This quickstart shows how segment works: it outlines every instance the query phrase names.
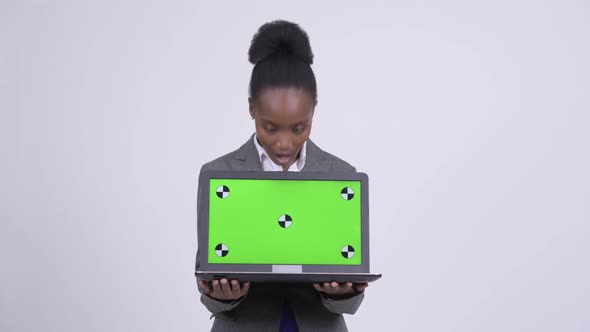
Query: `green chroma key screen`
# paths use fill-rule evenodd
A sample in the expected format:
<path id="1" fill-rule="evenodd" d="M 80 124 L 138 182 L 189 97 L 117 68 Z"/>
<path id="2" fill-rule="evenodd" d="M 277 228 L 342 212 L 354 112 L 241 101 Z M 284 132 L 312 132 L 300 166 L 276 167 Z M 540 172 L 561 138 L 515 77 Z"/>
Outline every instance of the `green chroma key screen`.
<path id="1" fill-rule="evenodd" d="M 361 181 L 313 180 L 221 179 L 210 179 L 209 210 L 209 239 L 208 262 L 212 264 L 218 263 L 241 264 L 282 264 L 361 265 Z"/>

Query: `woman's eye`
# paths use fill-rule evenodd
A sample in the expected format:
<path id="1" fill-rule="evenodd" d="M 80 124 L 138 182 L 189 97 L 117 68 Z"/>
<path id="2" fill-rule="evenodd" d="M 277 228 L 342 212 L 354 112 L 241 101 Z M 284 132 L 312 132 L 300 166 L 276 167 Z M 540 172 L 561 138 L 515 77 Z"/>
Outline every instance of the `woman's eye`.
<path id="1" fill-rule="evenodd" d="M 276 131 L 276 128 L 272 127 L 265 127 L 265 130 L 270 133 L 272 133 Z"/>
<path id="2" fill-rule="evenodd" d="M 305 128 L 302 126 L 298 126 L 294 128 L 293 131 L 295 133 L 299 134 L 303 132 Z"/>

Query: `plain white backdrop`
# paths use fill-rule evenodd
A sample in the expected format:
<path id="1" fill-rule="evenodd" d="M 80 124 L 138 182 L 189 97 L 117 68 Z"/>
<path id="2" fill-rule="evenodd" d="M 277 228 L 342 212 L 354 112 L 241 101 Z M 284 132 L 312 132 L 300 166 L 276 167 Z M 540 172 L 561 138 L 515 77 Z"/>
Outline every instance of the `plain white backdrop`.
<path id="1" fill-rule="evenodd" d="M 370 286 L 361 309 L 347 320 L 351 331 L 590 331 L 590 64 L 590 9 L 586 1 L 386 1 L 381 2 L 259 1 L 22 1 L 0 0 L 0 330 L 8 332 L 41 331 L 204 331 L 210 328 L 209 314 L 199 302 L 193 273 L 196 244 L 196 177 L 201 164 L 239 147 L 255 129 L 247 113 L 247 86 L 251 69 L 246 51 L 259 25 L 279 17 L 297 22 L 309 33 L 314 53 L 319 99 L 311 137 L 320 147 L 346 160 L 371 176 L 372 270 L 385 276 Z"/>

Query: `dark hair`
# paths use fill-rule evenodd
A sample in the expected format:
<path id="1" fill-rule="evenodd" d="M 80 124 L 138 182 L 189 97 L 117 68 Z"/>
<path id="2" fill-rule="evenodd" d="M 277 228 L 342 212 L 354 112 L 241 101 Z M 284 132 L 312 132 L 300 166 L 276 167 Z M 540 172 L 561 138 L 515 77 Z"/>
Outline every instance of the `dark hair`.
<path id="1" fill-rule="evenodd" d="M 249 96 L 255 100 L 264 88 L 281 87 L 295 87 L 305 89 L 316 103 L 317 99 L 317 90 L 315 77 L 310 65 L 313 63 L 313 55 L 307 33 L 294 23 L 282 20 L 278 20 L 263 24 L 253 38 L 248 52 L 249 60 L 254 65 L 249 86 Z"/>

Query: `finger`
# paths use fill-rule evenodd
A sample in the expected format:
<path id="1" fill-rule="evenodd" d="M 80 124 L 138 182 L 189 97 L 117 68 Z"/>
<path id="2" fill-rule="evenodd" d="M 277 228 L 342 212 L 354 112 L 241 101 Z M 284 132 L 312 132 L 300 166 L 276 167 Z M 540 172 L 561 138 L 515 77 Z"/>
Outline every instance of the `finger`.
<path id="1" fill-rule="evenodd" d="M 221 285 L 221 289 L 228 298 L 229 299 L 235 299 L 237 294 L 236 294 L 232 284 L 230 280 L 228 279 L 226 279 L 224 284 L 222 281 Z M 224 288 L 225 285 L 228 288 Z"/>
<path id="2" fill-rule="evenodd" d="M 326 289 L 329 289 L 331 286 L 329 282 L 324 282 L 323 286 L 325 290 Z"/>
<path id="3" fill-rule="evenodd" d="M 360 284 L 355 284 L 355 288 L 358 292 L 362 292 L 363 291 L 369 286 L 368 283 L 364 283 Z"/>
<path id="4" fill-rule="evenodd" d="M 219 280 L 213 280 L 212 283 L 212 295 L 215 295 L 215 297 L 218 297 L 222 295 L 221 285 L 220 284 Z"/>
<path id="5" fill-rule="evenodd" d="M 231 287 L 227 279 L 224 278 L 220 280 L 221 288 L 223 295 L 228 299 L 229 299 L 233 298 L 232 294 Z"/>
<path id="6" fill-rule="evenodd" d="M 250 282 L 245 282 L 242 286 L 241 291 L 242 289 L 242 294 L 240 295 L 244 296 L 248 291 L 250 286 Z"/>
<path id="7" fill-rule="evenodd" d="M 198 285 L 201 289 L 202 292 L 207 295 L 210 294 L 211 290 L 211 287 L 210 287 L 208 282 L 203 280 L 198 279 Z"/>
<path id="8" fill-rule="evenodd" d="M 316 290 L 321 291 L 323 290 L 322 286 L 318 283 L 313 283 L 313 286 Z"/>
<path id="9" fill-rule="evenodd" d="M 232 294 L 237 295 L 235 296 L 240 296 L 241 291 L 241 287 L 238 281 L 234 279 L 232 280 L 231 281 L 231 288 Z"/>
<path id="10" fill-rule="evenodd" d="M 338 285 L 340 286 L 339 291 L 342 293 L 350 293 L 352 290 L 353 284 L 354 283 L 348 282 Z"/>
<path id="11" fill-rule="evenodd" d="M 332 282 L 331 283 L 331 287 L 334 288 L 338 288 L 339 286 L 338 282 L 334 281 Z"/>

